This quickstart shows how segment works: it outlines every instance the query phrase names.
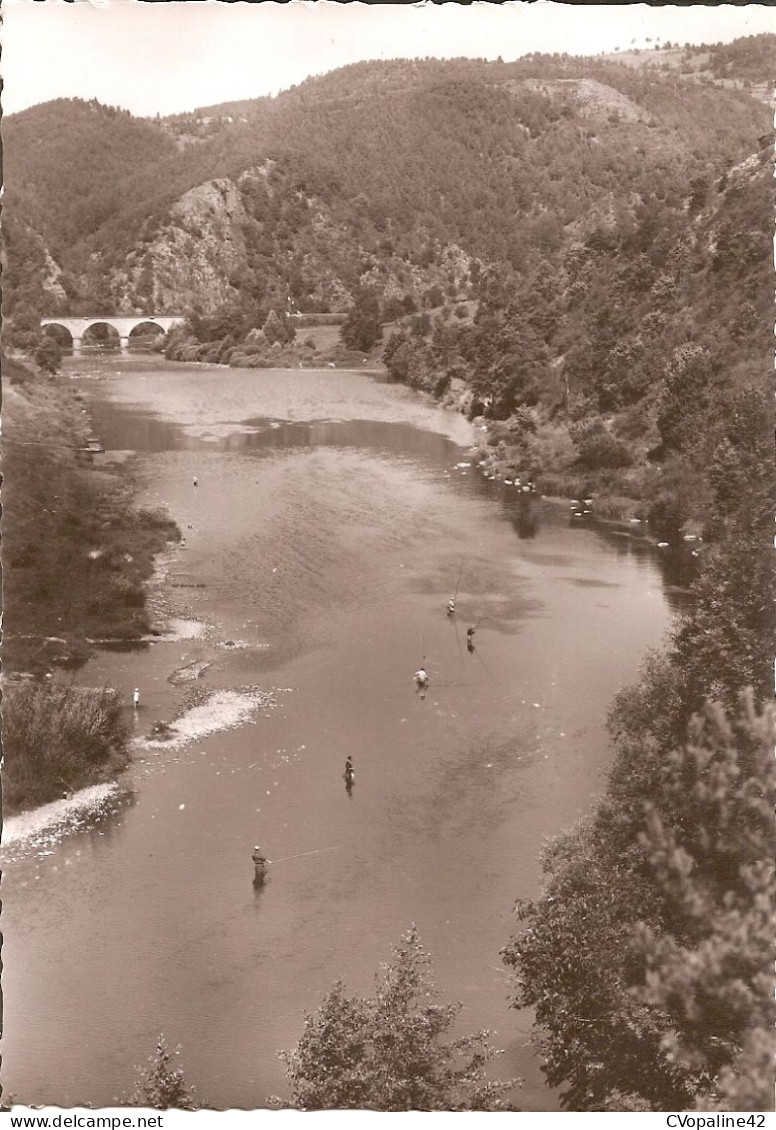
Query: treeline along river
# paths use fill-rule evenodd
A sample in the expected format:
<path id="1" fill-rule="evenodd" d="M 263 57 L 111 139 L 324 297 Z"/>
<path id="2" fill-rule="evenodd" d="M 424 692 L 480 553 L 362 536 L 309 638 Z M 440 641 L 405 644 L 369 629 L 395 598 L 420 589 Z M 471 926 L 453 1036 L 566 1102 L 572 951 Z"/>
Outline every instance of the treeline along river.
<path id="1" fill-rule="evenodd" d="M 463 1000 L 462 1032 L 488 1026 L 506 1052 L 497 1070 L 527 1079 L 519 1101 L 526 1109 L 555 1109 L 528 1045 L 529 1019 L 507 1009 L 510 982 L 498 954 L 514 927 L 514 900 L 537 895 L 543 841 L 583 817 L 601 787 L 609 759 L 603 721 L 615 691 L 635 679 L 641 658 L 663 638 L 676 602 L 654 549 L 617 531 L 570 519 L 568 506 L 522 499 L 516 487 L 484 480 L 470 463 L 471 425 L 403 388 L 357 372 L 192 369 L 133 357 L 69 360 L 110 458 L 137 452 L 138 504 L 168 509 L 186 540 L 163 559 L 151 597 L 160 622 L 173 627 L 156 642 L 132 651 L 103 651 L 76 675 L 79 683 L 116 685 L 125 697 L 137 738 L 136 761 L 108 811 L 77 831 L 4 847 L 4 1085 L 20 1102 L 106 1105 L 128 1090 L 160 1033 L 183 1046 L 186 1075 L 209 1106 L 257 1107 L 284 1088 L 283 1068 L 275 1053 L 296 1043 L 304 1017 L 339 976 L 351 992 L 371 992 L 373 975 L 407 925 L 416 921 L 445 998 Z M 253 890 L 251 854 L 255 843 L 274 861 L 263 889 Z M 154 724 L 178 718 L 178 739 L 153 744 Z M 425 699 L 418 696 L 411 676 L 423 662 L 431 679 Z M 347 754 L 355 760 L 356 786 L 348 793 L 342 773 Z M 457 618 L 444 615 L 460 574 Z M 476 624 L 475 651 L 466 648 L 467 626 Z M 141 709 L 131 711 L 134 686 L 141 688 Z"/>

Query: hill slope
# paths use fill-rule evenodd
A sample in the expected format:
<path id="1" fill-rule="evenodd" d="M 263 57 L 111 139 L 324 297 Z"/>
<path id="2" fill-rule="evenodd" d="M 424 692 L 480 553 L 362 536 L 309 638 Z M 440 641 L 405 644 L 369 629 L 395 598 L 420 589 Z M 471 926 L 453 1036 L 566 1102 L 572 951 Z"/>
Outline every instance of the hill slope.
<path id="1" fill-rule="evenodd" d="M 586 229 L 615 208 L 631 212 L 653 200 L 680 199 L 692 177 L 709 176 L 750 153 L 768 126 L 768 110 L 744 92 L 689 84 L 670 73 L 649 74 L 612 62 L 543 58 L 508 64 L 466 60 L 358 64 L 304 83 L 277 97 L 158 122 L 136 121 L 125 113 L 75 101 L 54 102 L 10 117 L 5 124 L 8 265 L 6 302 L 14 327 L 31 325 L 42 308 L 82 312 L 158 312 L 199 304 L 208 312 L 229 301 L 255 313 L 258 326 L 270 307 L 343 310 L 364 281 L 382 296 L 422 300 L 423 290 L 439 284 L 468 294 L 462 269 L 457 282 L 441 265 L 442 256 L 464 254 L 459 262 L 503 260 L 520 271 L 563 244 L 570 224 Z"/>

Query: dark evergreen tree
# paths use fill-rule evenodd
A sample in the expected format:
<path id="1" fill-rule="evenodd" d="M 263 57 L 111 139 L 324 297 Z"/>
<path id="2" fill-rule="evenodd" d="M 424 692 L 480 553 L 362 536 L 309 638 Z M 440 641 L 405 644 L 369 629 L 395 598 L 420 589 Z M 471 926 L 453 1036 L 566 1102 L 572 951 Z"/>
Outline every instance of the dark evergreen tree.
<path id="1" fill-rule="evenodd" d="M 371 288 L 361 287 L 355 294 L 353 307 L 341 327 L 340 334 L 343 343 L 350 349 L 367 352 L 382 339 L 382 328 L 378 298 Z"/>
<path id="2" fill-rule="evenodd" d="M 59 371 L 62 359 L 62 352 L 58 344 L 51 335 L 44 335 L 40 343 L 35 351 L 35 360 L 41 370 L 51 375 Z"/>

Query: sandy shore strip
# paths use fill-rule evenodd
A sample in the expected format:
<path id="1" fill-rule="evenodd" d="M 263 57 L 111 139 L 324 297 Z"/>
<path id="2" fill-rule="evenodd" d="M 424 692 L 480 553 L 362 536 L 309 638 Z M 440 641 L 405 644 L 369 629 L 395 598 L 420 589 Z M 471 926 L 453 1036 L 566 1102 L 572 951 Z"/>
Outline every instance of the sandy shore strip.
<path id="1" fill-rule="evenodd" d="M 0 858 L 8 860 L 23 851 L 52 847 L 65 835 L 92 825 L 102 816 L 117 809 L 128 794 L 126 788 L 121 788 L 117 782 L 105 782 L 84 788 L 71 795 L 8 818 L 3 822 Z"/>

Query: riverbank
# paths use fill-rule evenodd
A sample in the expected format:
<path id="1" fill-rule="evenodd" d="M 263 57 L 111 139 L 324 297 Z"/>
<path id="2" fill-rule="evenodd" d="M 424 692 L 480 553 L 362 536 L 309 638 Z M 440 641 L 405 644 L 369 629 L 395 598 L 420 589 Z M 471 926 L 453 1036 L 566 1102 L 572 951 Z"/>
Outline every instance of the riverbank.
<path id="1" fill-rule="evenodd" d="M 115 463 L 85 450 L 90 430 L 88 409 L 64 376 L 45 378 L 28 372 L 22 383 L 11 382 L 5 390 L 4 413 L 8 437 L 4 457 L 4 572 L 5 606 L 4 659 L 6 672 L 46 675 L 56 667 L 77 668 L 91 655 L 96 640 L 138 642 L 151 630 L 145 604 L 145 583 L 152 574 L 154 558 L 168 543 L 180 540 L 180 530 L 163 512 L 134 508 L 132 462 Z"/>
<path id="2" fill-rule="evenodd" d="M 640 537 L 657 546 L 669 546 L 688 560 L 698 556 L 702 540 L 703 522 L 683 514 L 675 498 L 679 488 L 672 471 L 667 473 L 647 458 L 647 445 L 636 446 L 631 464 L 621 467 L 603 467 L 593 470 L 580 466 L 570 429 L 567 423 L 536 418 L 522 410 L 507 420 L 497 421 L 473 413 L 474 395 L 465 380 L 454 378 L 440 394 L 429 388 L 420 389 L 443 407 L 460 413 L 470 420 L 475 431 L 475 441 L 470 452 L 473 465 L 488 479 L 510 483 L 532 480 L 538 493 L 549 501 L 571 504 L 576 500 L 593 498 L 589 511 L 600 521 L 638 526 Z M 689 497 L 702 497 L 703 486 L 686 477 L 680 488 Z"/>
<path id="3" fill-rule="evenodd" d="M 4 540 L 4 667 L 6 684 L 5 769 L 5 811 L 16 812 L 115 777 L 128 762 L 129 755 L 119 707 L 105 688 L 80 688 L 77 703 L 71 700 L 74 691 L 44 682 L 57 669 L 76 670 L 93 654 L 98 642 L 131 647 L 142 643 L 152 630 L 146 603 L 146 583 L 153 573 L 155 555 L 180 537 L 180 530 L 163 512 L 135 508 L 132 462 L 114 463 L 87 450 L 91 429 L 88 407 L 64 376 L 52 377 L 36 374 L 16 358 L 5 362 L 4 416 L 7 433 L 3 462 Z"/>

